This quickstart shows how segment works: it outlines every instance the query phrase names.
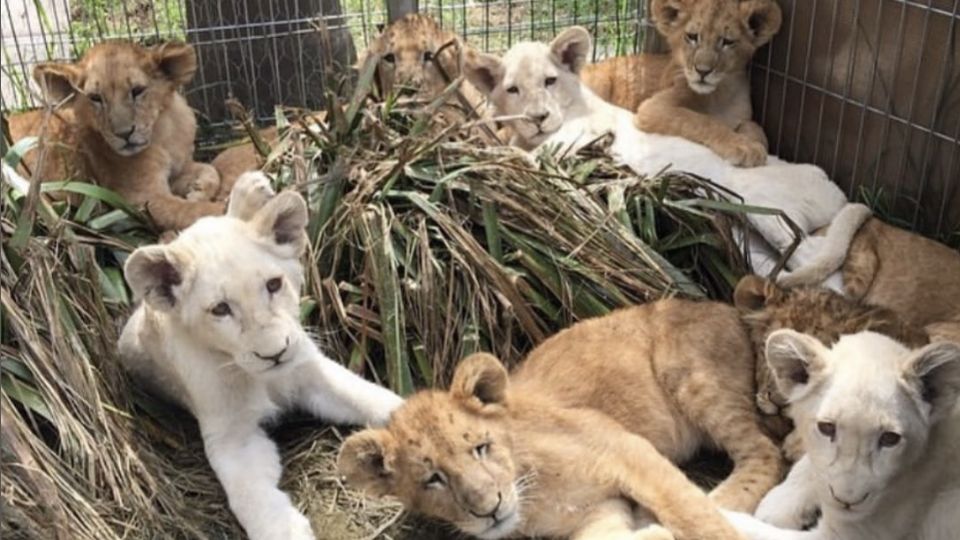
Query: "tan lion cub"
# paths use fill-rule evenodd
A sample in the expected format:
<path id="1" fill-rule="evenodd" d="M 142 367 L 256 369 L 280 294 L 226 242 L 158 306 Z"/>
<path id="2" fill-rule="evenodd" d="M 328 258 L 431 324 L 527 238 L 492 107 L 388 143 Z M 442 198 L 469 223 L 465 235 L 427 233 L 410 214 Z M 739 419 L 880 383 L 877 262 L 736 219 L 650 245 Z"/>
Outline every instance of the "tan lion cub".
<path id="1" fill-rule="evenodd" d="M 669 56 L 648 54 L 614 58 L 584 68 L 583 81 L 600 96 L 617 105 L 636 112 L 635 123 L 645 132 L 679 136 L 704 145 L 735 165 L 750 167 L 765 164 L 768 152 L 767 139 L 761 127 L 752 121 L 752 109 L 746 66 L 757 49 L 767 43 L 780 28 L 782 16 L 780 6 L 773 0 L 651 0 L 651 11 L 658 30 L 667 40 L 671 50 Z"/>
<path id="2" fill-rule="evenodd" d="M 17 140 L 29 135 L 42 136 L 40 146 L 46 150 L 44 163 L 37 162 L 40 151 L 31 152 L 25 161 L 26 166 L 43 181 L 89 179 L 116 192 L 133 205 L 144 207 L 161 230 L 182 229 L 203 216 L 223 214 L 225 204 L 212 201 L 220 186 L 220 177 L 213 167 L 193 161 L 196 120 L 193 112 L 177 88 L 191 81 L 197 68 L 196 53 L 190 45 L 172 42 L 148 48 L 126 41 L 109 41 L 92 46 L 76 63 L 43 63 L 34 68 L 34 76 L 51 105 L 61 105 L 44 125 L 45 111 L 34 111 L 10 117 L 11 138 Z"/>
<path id="3" fill-rule="evenodd" d="M 277 486 L 282 471 L 278 451 L 260 425 L 295 407 L 334 422 L 360 424 L 383 423 L 402 400 L 391 392 L 361 378 L 325 356 L 299 324 L 299 298 L 304 276 L 300 258 L 306 243 L 307 208 L 302 196 L 292 191 L 273 196 L 268 179 L 258 172 L 240 177 L 232 192 L 227 215 L 200 219 L 169 244 L 142 247 L 133 252 L 125 264 L 125 275 L 140 304 L 125 325 L 118 345 L 124 366 L 164 395 L 190 410 L 199 422 L 206 455 L 226 493 L 229 506 L 252 540 L 313 540 L 310 523 Z"/>
<path id="4" fill-rule="evenodd" d="M 779 479 L 783 470 L 779 449 L 761 431 L 753 401 L 753 360 L 748 339 L 733 308 L 718 303 L 664 300 L 579 323 L 546 341 L 509 377 L 499 361 L 488 355 L 476 355 L 461 363 L 449 391 L 424 391 L 407 400 L 392 416 L 387 428 L 354 433 L 343 445 L 338 464 L 350 483 L 372 494 L 395 496 L 411 510 L 454 524 L 464 532 L 482 538 L 529 536 L 585 538 L 659 538 L 663 529 L 643 529 L 638 537 L 629 534 L 645 525 L 649 512 L 678 539 L 735 538 L 718 520 L 710 502 L 670 463 L 688 460 L 701 446 L 716 445 L 730 454 L 735 463 L 734 473 L 709 496 L 720 505 L 749 511 Z"/>

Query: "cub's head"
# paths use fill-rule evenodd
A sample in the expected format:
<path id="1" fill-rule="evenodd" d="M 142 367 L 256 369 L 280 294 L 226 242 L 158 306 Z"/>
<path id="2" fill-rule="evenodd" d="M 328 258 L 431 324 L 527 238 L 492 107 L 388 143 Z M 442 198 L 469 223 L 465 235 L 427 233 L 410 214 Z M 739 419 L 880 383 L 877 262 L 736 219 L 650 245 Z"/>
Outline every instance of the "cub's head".
<path id="1" fill-rule="evenodd" d="M 697 93 L 706 94 L 712 93 L 729 73 L 741 72 L 756 50 L 770 40 L 780 28 L 782 17 L 781 10 L 775 0 L 652 0 L 651 9 L 658 30 L 668 40 L 674 60 L 683 67 L 683 71 L 690 88 Z"/>
<path id="2" fill-rule="evenodd" d="M 517 116 L 521 118 L 511 121 L 511 127 L 532 146 L 538 145 L 563 126 L 566 113 L 580 96 L 581 88 L 579 72 L 587 60 L 591 45 L 590 33 L 580 27 L 571 27 L 559 34 L 551 43 L 525 42 L 516 44 L 502 57 L 468 50 L 465 66 L 465 75 L 472 84 L 488 97 L 499 116 Z"/>
<path id="3" fill-rule="evenodd" d="M 300 256 L 306 244 L 307 209 L 303 198 L 295 192 L 284 192 L 261 204 L 241 204 L 233 199 L 239 195 L 258 196 L 256 191 L 240 192 L 252 181 L 268 182 L 259 174 L 241 176 L 231 194 L 230 215 L 200 219 L 169 244 L 142 247 L 133 252 L 125 264 L 125 276 L 136 297 L 164 316 L 175 332 L 200 348 L 220 354 L 225 366 L 232 363 L 251 374 L 270 376 L 297 362 L 308 340 L 299 322 L 299 300 L 303 277 Z"/>
<path id="4" fill-rule="evenodd" d="M 766 346 L 766 356 L 780 389 L 787 397 L 807 454 L 819 479 L 819 501 L 840 518 L 859 519 L 871 512 L 893 478 L 900 474 L 909 474 L 911 467 L 924 455 L 932 425 L 950 417 L 960 391 L 960 345 L 946 342 L 931 344 L 913 351 L 891 338 L 870 331 L 843 336 L 829 348 L 813 337 L 790 330 L 779 330 L 769 336 Z"/>
<path id="5" fill-rule="evenodd" d="M 110 41 L 93 46 L 77 63 L 42 63 L 35 68 L 33 75 L 43 92 L 47 101 L 54 104 L 64 102 L 73 107 L 79 122 L 94 129 L 117 154 L 128 156 L 139 153 L 150 145 L 153 134 L 154 123 L 167 107 L 178 87 L 191 81 L 197 66 L 196 54 L 190 45 L 174 42 L 147 48 L 125 41 Z"/>
<path id="6" fill-rule="evenodd" d="M 451 80 L 459 77 L 463 47 L 457 35 L 441 29 L 438 23 L 428 15 L 415 13 L 406 15 L 387 26 L 368 46 L 359 56 L 357 63 L 358 69 L 362 67 L 370 55 L 378 55 L 377 78 L 381 92 L 385 94 L 392 92 L 398 86 L 415 88 L 426 95 L 435 95 L 441 92 L 448 84 L 436 66 L 437 61 Z"/>
<path id="7" fill-rule="evenodd" d="M 338 458 L 338 467 L 349 483 L 375 496 L 390 496 L 400 500 L 407 509 L 453 524 L 463 532 L 484 539 L 504 538 L 514 532 L 521 523 L 521 494 L 525 483 L 514 461 L 508 421 L 507 373 L 498 360 L 487 354 L 476 354 L 462 361 L 456 372 L 450 389 L 446 392 L 430 390 L 412 396 L 392 414 L 389 425 L 383 429 L 370 429 L 356 433 L 345 440 Z"/>

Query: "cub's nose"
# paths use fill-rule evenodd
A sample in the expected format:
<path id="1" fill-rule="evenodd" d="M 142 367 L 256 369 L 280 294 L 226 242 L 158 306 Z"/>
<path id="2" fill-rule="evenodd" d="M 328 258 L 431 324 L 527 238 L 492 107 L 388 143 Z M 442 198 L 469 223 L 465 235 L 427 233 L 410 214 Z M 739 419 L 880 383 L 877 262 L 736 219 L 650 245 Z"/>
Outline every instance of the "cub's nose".
<path id="1" fill-rule="evenodd" d="M 530 115 L 531 119 L 535 121 L 534 122 L 538 124 L 542 124 L 549 116 L 549 112 L 543 112 L 545 113 Z"/>
<path id="2" fill-rule="evenodd" d="M 712 73 L 713 69 L 711 68 L 703 69 L 698 67 L 696 68 L 695 68 L 701 79 L 705 79 L 708 75 Z"/>
<path id="3" fill-rule="evenodd" d="M 124 140 L 128 140 L 133 134 L 135 130 L 135 126 L 131 126 L 130 128 L 126 130 L 114 131 L 115 136 Z"/>

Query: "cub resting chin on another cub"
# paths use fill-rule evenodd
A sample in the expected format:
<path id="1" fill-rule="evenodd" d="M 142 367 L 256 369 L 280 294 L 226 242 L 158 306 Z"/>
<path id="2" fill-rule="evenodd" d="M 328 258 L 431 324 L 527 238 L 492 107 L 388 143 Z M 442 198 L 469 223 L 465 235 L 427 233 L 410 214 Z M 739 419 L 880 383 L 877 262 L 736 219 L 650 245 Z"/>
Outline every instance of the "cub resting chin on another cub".
<path id="1" fill-rule="evenodd" d="M 766 495 L 754 517 L 729 512 L 730 520 L 752 540 L 954 540 L 960 530 L 960 468 L 956 462 L 960 451 L 960 345 L 947 342 L 931 344 L 915 351 L 884 335 L 868 331 L 844 336 L 829 348 L 814 337 L 788 330 L 777 330 L 766 341 L 766 357 L 780 391 L 786 396 L 806 453 L 794 467 L 785 482 Z M 818 508 L 822 515 L 812 530 L 800 531 L 815 522 Z"/>
<path id="2" fill-rule="evenodd" d="M 322 354 L 299 323 L 299 294 L 304 279 L 300 259 L 306 240 L 307 207 L 303 199 L 293 191 L 274 196 L 267 178 L 258 172 L 243 175 L 232 189 L 227 216 L 202 218 L 168 244 L 138 248 L 125 264 L 125 277 L 141 303 L 125 325 L 118 347 L 125 367 L 162 394 L 190 410 L 198 420 L 209 462 L 226 492 L 231 509 L 252 540 L 305 540 L 314 538 L 308 519 L 298 512 L 287 495 L 277 488 L 282 469 L 277 449 L 259 424 L 295 407 L 337 423 L 382 424 L 402 401 L 396 394 L 364 380 Z"/>
<path id="3" fill-rule="evenodd" d="M 464 69 L 468 78 L 489 100 L 498 115 L 519 118 L 509 124 L 515 134 L 514 144 L 526 149 L 548 146 L 576 149 L 611 132 L 615 137 L 609 153 L 640 175 L 652 175 L 669 168 L 692 173 L 711 180 L 739 195 L 747 204 L 780 209 L 807 234 L 829 224 L 827 236 L 815 239 L 816 249 L 798 249 L 787 265 L 793 271 L 779 278 L 784 284 L 820 282 L 842 265 L 852 237 L 871 212 L 863 205 L 849 203 L 841 190 L 817 166 L 788 163 L 770 155 L 768 165 L 746 169 L 735 167 L 703 145 L 681 138 L 644 132 L 634 126 L 631 113 L 602 100 L 581 82 L 579 74 L 586 62 L 591 46 L 590 34 L 582 27 L 572 27 L 562 32 L 550 43 L 527 42 L 515 44 L 502 58 L 469 50 Z M 778 216 L 749 214 L 748 218 L 765 242 L 750 241 L 755 273 L 765 273 L 772 269 L 779 257 L 794 241 L 793 233 Z"/>
<path id="4" fill-rule="evenodd" d="M 762 433 L 753 400 L 753 355 L 745 332 L 733 307 L 711 302 L 662 300 L 579 323 L 542 343 L 510 376 L 497 359 L 482 353 L 462 361 L 448 391 L 427 390 L 410 397 L 391 417 L 388 427 L 357 432 L 345 441 L 337 462 L 349 483 L 374 495 L 396 497 L 410 510 L 449 522 L 465 533 L 485 539 L 525 536 L 581 538 L 720 540 L 738 538 L 712 504 L 749 511 L 781 477 L 783 465 L 778 447 Z M 735 463 L 734 472 L 707 497 L 671 463 L 689 460 L 701 446 L 715 445 L 729 454 Z M 653 517 L 661 526 L 647 527 Z"/>

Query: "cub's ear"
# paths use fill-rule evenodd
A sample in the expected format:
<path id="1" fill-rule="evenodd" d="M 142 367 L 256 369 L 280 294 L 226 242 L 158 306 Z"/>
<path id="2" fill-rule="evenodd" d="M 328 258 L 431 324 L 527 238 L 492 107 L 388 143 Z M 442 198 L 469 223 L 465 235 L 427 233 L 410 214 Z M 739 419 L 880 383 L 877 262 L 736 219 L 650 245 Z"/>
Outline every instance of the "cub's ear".
<path id="1" fill-rule="evenodd" d="M 811 381 L 819 376 L 826 368 L 825 359 L 826 347 L 815 338 L 789 329 L 781 329 L 771 333 L 766 340 L 765 355 L 779 391 L 787 398 L 788 402 L 793 402 L 802 397 L 810 387 Z"/>
<path id="2" fill-rule="evenodd" d="M 903 369 L 903 378 L 917 389 L 921 397 L 931 408 L 931 419 L 935 421 L 949 414 L 960 395 L 960 344 L 949 342 L 938 342 L 926 346 L 912 354 Z"/>
<path id="3" fill-rule="evenodd" d="M 83 83 L 83 77 L 82 70 L 75 65 L 64 63 L 40 63 L 33 69 L 33 78 L 40 87 L 46 101 L 52 105 L 62 102 L 75 94 L 80 92 L 79 88 Z"/>
<path id="4" fill-rule="evenodd" d="M 308 212 L 304 198 L 294 191 L 284 191 L 271 199 L 254 215 L 253 224 L 257 231 L 265 237 L 269 238 L 277 245 L 283 247 L 288 246 L 292 248 L 291 256 L 298 257 L 306 245 L 306 228 L 308 221 Z"/>
<path id="5" fill-rule="evenodd" d="M 178 86 L 186 84 L 192 80 L 197 69 L 197 57 L 194 48 L 188 44 L 180 42 L 168 42 L 157 46 L 152 49 L 152 55 L 155 64 L 163 76 Z"/>
<path id="6" fill-rule="evenodd" d="M 775 0 L 741 0 L 739 6 L 741 21 L 753 46 L 757 48 L 767 43 L 779 31 L 782 21 L 782 10 Z"/>
<path id="7" fill-rule="evenodd" d="M 349 436 L 343 443 L 337 458 L 337 466 L 339 473 L 345 477 L 348 484 L 375 496 L 391 495 L 395 476 L 396 446 L 394 437 L 385 429 L 368 429 Z"/>
<path id="8" fill-rule="evenodd" d="M 591 38 L 589 32 L 581 26 L 575 26 L 567 29 L 562 32 L 554 38 L 550 45 L 551 52 L 561 64 L 566 66 L 573 73 L 579 73 L 580 70 L 587 62 L 591 47 Z"/>
<path id="9" fill-rule="evenodd" d="M 754 275 L 745 275 L 738 283 L 734 292 L 734 306 L 743 311 L 757 311 L 762 309 L 771 302 L 779 300 L 783 296 L 783 291 L 774 283 L 762 277 Z"/>
<path id="10" fill-rule="evenodd" d="M 657 28 L 660 33 L 664 35 L 668 35 L 678 28 L 685 24 L 689 18 L 690 12 L 690 8 L 688 0 L 651 0 L 650 6 L 651 12 Z"/>
<path id="11" fill-rule="evenodd" d="M 472 84 L 485 95 L 490 95 L 501 82 L 504 76 L 504 72 L 501 59 L 497 56 L 479 52 L 469 47 L 465 55 L 464 74 L 468 81 Z"/>
<path id="12" fill-rule="evenodd" d="M 163 311 L 170 310 L 176 306 L 182 294 L 187 264 L 170 246 L 152 245 L 136 249 L 127 260 L 124 266 L 124 275 L 133 292 L 136 299 L 142 299 L 153 308 Z"/>
<path id="13" fill-rule="evenodd" d="M 450 393 L 457 399 L 483 408 L 488 405 L 497 405 L 505 403 L 508 380 L 508 374 L 501 362 L 495 357 L 487 353 L 476 353 L 462 360 L 455 372 L 451 386 Z"/>

